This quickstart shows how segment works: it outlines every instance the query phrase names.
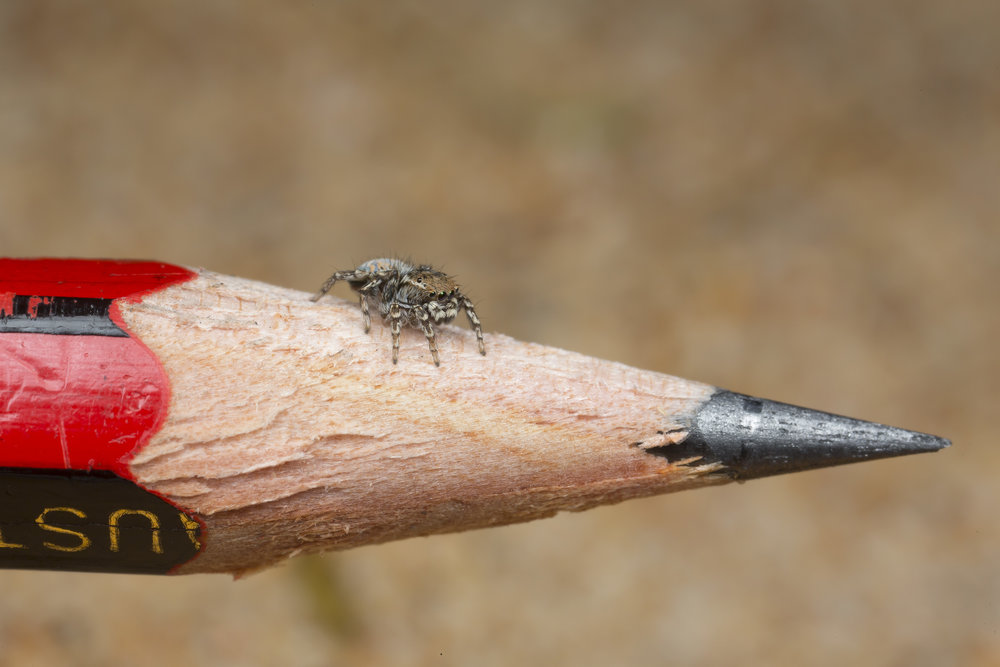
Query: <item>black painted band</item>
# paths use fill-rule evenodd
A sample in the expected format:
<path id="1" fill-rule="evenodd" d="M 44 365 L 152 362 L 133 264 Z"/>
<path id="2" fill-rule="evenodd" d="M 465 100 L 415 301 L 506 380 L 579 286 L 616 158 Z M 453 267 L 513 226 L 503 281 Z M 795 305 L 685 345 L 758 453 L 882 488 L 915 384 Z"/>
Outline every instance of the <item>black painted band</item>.
<path id="1" fill-rule="evenodd" d="M 70 297 L 45 297 L 21 295 L 13 295 L 4 306 L 0 308 L 0 333 L 34 333 L 64 335 L 93 335 L 125 337 L 129 335 L 111 320 L 110 313 L 111 299 Z"/>
<path id="2" fill-rule="evenodd" d="M 0 568 L 9 568 L 129 573 L 164 574 L 195 556 L 201 547 L 201 528 L 199 522 L 158 496 L 110 472 L 0 467 Z"/>

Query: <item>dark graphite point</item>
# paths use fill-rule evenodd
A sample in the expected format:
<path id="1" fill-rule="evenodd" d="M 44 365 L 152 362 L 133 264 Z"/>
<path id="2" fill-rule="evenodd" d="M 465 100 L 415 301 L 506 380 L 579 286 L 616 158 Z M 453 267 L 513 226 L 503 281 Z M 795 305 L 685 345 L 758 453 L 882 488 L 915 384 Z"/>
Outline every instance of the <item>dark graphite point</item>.
<path id="1" fill-rule="evenodd" d="M 736 479 L 748 479 L 856 462 L 939 450 L 950 445 L 948 440 L 934 436 L 735 393 L 719 389 L 700 409 L 687 438 L 679 443 L 646 450 L 674 462 L 697 457 L 690 465 L 720 462 L 726 467 L 718 473 Z"/>

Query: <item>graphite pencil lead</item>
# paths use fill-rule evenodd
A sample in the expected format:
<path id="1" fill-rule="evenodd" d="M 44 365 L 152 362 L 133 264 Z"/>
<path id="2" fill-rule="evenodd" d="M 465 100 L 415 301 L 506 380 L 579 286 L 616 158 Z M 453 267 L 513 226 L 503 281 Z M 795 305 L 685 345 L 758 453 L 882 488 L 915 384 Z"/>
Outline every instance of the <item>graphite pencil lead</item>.
<path id="1" fill-rule="evenodd" d="M 717 462 L 725 466 L 718 472 L 733 479 L 749 479 L 863 461 L 939 450 L 950 445 L 950 441 L 935 436 L 726 391 L 720 389 L 698 410 L 688 436 L 682 442 L 647 450 L 674 462 L 698 457 L 691 466 Z"/>

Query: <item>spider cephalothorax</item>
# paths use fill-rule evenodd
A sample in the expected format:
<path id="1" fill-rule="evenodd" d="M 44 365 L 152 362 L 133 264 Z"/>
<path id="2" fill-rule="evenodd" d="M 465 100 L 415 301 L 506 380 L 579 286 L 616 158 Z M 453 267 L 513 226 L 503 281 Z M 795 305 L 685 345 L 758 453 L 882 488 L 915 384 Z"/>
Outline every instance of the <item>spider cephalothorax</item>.
<path id="1" fill-rule="evenodd" d="M 390 323 L 393 342 L 392 362 L 397 364 L 400 331 L 403 324 L 421 329 L 425 333 L 435 365 L 440 365 L 433 324 L 450 323 L 463 308 L 477 337 L 480 353 L 486 355 L 481 324 L 470 299 L 463 294 L 453 278 L 427 265 L 415 266 L 404 260 L 380 258 L 366 261 L 353 270 L 335 272 L 312 298 L 315 302 L 329 291 L 337 281 L 346 280 L 359 295 L 365 330 L 369 331 L 371 321 L 369 307 L 375 307 L 383 319 Z"/>

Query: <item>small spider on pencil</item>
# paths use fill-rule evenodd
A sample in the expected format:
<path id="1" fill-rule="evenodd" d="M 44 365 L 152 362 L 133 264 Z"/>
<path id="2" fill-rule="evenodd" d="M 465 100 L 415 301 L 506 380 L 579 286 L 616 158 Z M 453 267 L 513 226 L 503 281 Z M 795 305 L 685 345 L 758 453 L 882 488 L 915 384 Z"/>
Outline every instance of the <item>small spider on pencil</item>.
<path id="1" fill-rule="evenodd" d="M 392 362 L 397 364 L 400 330 L 404 324 L 422 330 L 426 336 L 435 365 L 440 366 L 433 324 L 450 323 L 463 308 L 477 337 L 480 354 L 486 355 L 481 324 L 470 299 L 462 293 L 454 278 L 427 265 L 413 265 L 407 261 L 391 258 L 380 258 L 366 261 L 353 270 L 335 272 L 310 300 L 316 302 L 333 287 L 337 281 L 346 280 L 358 294 L 366 334 L 370 329 L 370 306 L 375 307 L 383 319 L 389 321 L 392 334 Z"/>

